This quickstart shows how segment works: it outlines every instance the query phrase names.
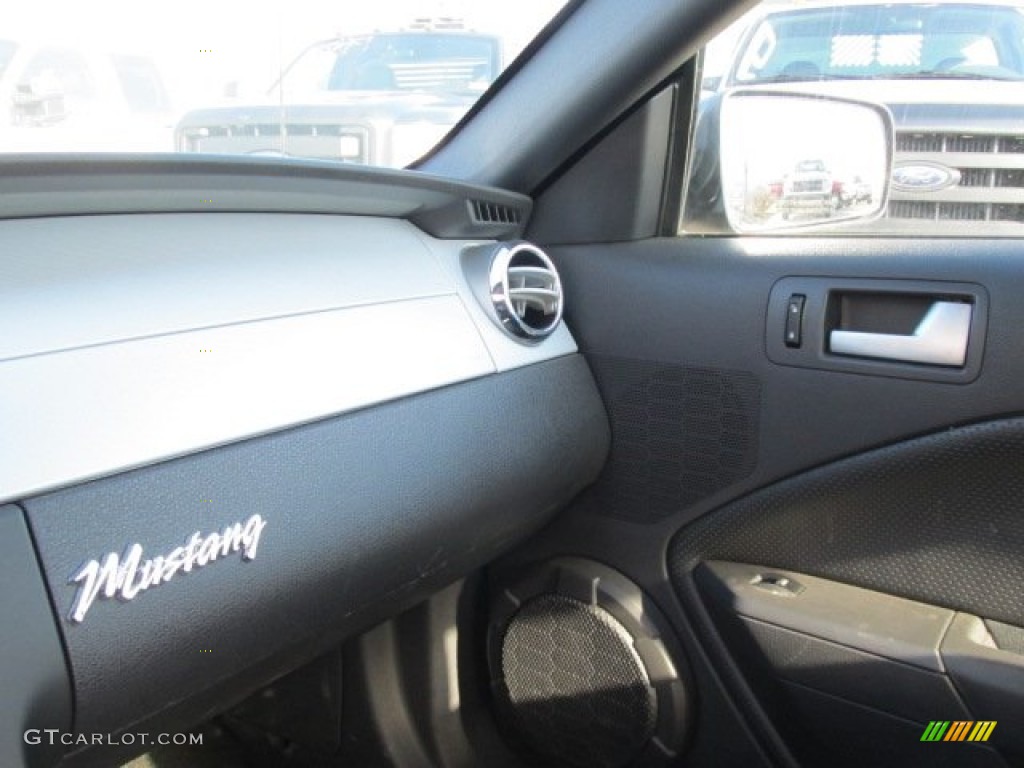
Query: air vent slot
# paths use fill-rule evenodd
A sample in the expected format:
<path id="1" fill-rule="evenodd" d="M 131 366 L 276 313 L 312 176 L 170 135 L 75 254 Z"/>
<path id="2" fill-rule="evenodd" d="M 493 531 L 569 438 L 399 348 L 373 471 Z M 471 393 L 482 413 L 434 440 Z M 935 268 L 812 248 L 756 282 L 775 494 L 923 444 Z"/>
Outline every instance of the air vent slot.
<path id="1" fill-rule="evenodd" d="M 538 340 L 550 335 L 558 325 L 562 314 L 562 290 L 558 273 L 547 255 L 537 247 L 526 243 L 520 243 L 499 250 L 492 263 L 491 272 L 491 298 L 500 322 L 507 331 L 520 338 Z"/>
<path id="2" fill-rule="evenodd" d="M 510 266 L 507 272 L 507 295 L 516 317 L 522 324 L 543 335 L 550 332 L 550 320 L 558 315 L 561 301 L 561 293 L 556 275 L 544 266 Z"/>
<path id="3" fill-rule="evenodd" d="M 495 224 L 512 225 L 521 223 L 521 213 L 517 208 L 504 204 L 479 200 L 472 200 L 470 204 L 473 219 L 475 224 Z"/>
<path id="4" fill-rule="evenodd" d="M 530 343 L 539 342 L 554 332 L 561 321 L 563 310 L 563 292 L 559 276 L 549 257 L 537 247 L 527 242 L 517 241 L 475 246 L 463 250 L 462 263 L 466 278 L 482 308 L 503 331 L 519 341 Z"/>

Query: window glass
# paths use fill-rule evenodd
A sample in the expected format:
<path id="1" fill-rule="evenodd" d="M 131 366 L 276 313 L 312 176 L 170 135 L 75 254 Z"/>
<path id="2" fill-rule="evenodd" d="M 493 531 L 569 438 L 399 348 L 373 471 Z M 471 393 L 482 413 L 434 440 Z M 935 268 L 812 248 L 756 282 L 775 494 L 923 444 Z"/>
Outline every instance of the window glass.
<path id="1" fill-rule="evenodd" d="M 271 6 L 228 0 L 180 0 L 174 3 L 141 3 L 136 0 L 41 0 L 31 3 L 18 0 L 16 14 L 5 16 L 4 40 L 0 40 L 0 100 L 12 108 L 0 111 L 0 152 L 61 151 L 139 151 L 291 156 L 397 167 L 413 162 L 444 137 L 568 0 L 523 0 L 504 4 L 466 0 L 377 0 L 372 3 L 302 0 Z"/>
<path id="2" fill-rule="evenodd" d="M 722 144 L 722 106 L 745 93 L 757 92 L 809 96 L 822 100 L 861 100 L 883 105 L 892 115 L 895 132 L 887 202 L 880 199 L 857 171 L 858 140 L 820 116 L 814 126 L 794 125 L 785 111 L 770 113 L 772 125 L 748 126 L 752 139 L 781 125 L 795 132 L 811 128 L 808 154 L 835 158 L 817 172 L 828 174 L 830 191 L 822 200 L 796 207 L 789 196 L 798 192 L 815 157 L 795 157 L 776 178 L 759 180 L 759 189 L 745 189 L 746 197 L 759 200 L 760 230 L 792 233 L 824 226 L 837 233 L 1024 236 L 1024 1 L 965 2 L 933 1 L 803 3 L 766 1 L 716 38 L 703 53 L 701 89 L 682 227 L 683 232 L 727 234 L 737 231 L 726 214 L 727 200 L 743 198 L 738 188 L 723 190 L 720 161 L 736 147 Z M 757 152 L 773 152 L 763 141 Z"/>
<path id="3" fill-rule="evenodd" d="M 501 45 L 498 37 L 445 34 L 395 34 L 382 33 L 372 36 L 327 40 L 312 45 L 298 56 L 272 90 L 275 95 L 283 91 L 286 98 L 304 96 L 312 98 L 327 91 L 370 91 L 374 90 L 460 94 L 484 91 L 500 73 Z"/>

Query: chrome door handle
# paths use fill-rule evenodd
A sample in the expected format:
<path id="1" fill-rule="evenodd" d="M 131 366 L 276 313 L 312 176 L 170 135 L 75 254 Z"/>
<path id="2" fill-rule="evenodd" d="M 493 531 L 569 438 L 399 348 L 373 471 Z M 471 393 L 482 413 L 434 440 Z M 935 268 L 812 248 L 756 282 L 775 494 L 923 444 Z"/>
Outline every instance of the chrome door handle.
<path id="1" fill-rule="evenodd" d="M 959 302 L 938 301 L 933 304 L 912 335 L 895 335 L 842 330 L 833 330 L 830 335 L 830 351 L 835 354 L 947 366 L 963 366 L 965 362 L 973 305 Z"/>

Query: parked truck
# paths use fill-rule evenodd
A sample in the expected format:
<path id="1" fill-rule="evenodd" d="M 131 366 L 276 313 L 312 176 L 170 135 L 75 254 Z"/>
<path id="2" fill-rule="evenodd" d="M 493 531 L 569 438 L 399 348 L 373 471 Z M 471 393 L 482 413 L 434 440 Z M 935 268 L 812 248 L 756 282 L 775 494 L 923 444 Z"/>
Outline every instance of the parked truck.
<path id="1" fill-rule="evenodd" d="M 183 116 L 176 129 L 177 149 L 182 152 L 264 154 L 308 157 L 379 166 L 402 167 L 421 156 L 452 128 L 502 70 L 501 40 L 495 36 L 463 30 L 456 24 L 421 24 L 403 31 L 330 38 L 310 45 L 286 68 L 283 75 L 256 100 L 233 99 L 215 107 L 191 111 Z"/>

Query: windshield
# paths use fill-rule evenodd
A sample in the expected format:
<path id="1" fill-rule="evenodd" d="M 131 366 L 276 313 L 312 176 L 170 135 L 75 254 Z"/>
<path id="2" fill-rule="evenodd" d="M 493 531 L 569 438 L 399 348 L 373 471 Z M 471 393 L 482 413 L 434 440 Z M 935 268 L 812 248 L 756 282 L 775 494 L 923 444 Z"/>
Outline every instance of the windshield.
<path id="1" fill-rule="evenodd" d="M 406 166 L 425 154 L 455 126 L 517 56 L 563 8 L 569 0 L 525 0 L 504 4 L 466 0 L 375 0 L 366 4 L 321 0 L 292 0 L 278 7 L 234 1 L 179 0 L 175 3 L 141 3 L 134 0 L 40 0 L 21 4 L 0 47 L 0 152 L 171 152 L 209 154 L 272 155 L 394 167 Z"/>
<path id="2" fill-rule="evenodd" d="M 838 79 L 937 78 L 1024 79 L 1024 14 L 1019 7 L 958 4 L 895 4 L 891 5 L 859 5 L 785 11 L 770 14 L 750 31 L 732 78 L 732 84 Z"/>

